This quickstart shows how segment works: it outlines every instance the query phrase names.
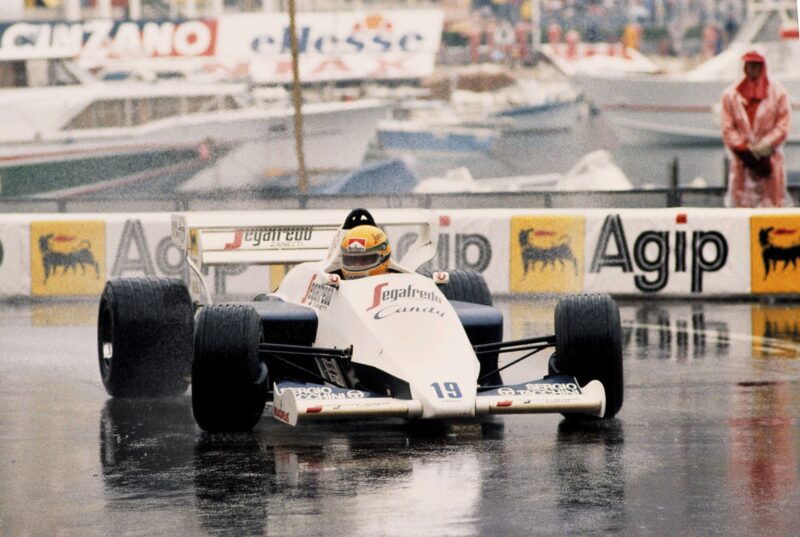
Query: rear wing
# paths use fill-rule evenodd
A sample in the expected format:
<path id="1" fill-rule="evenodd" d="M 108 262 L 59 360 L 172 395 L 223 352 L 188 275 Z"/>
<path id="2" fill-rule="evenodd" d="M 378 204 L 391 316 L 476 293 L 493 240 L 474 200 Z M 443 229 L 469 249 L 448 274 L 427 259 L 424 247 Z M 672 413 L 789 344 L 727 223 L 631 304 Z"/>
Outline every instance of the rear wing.
<path id="1" fill-rule="evenodd" d="M 228 264 L 261 265 L 284 264 L 326 260 L 333 267 L 338 263 L 341 228 L 349 210 L 283 210 L 279 211 L 218 212 L 200 212 L 172 214 L 171 231 L 173 242 L 179 246 L 192 272 L 190 289 L 194 297 L 201 291 L 195 283 L 205 288 L 202 273 L 204 267 Z M 438 223 L 433 212 L 414 209 L 385 209 L 372 212 L 376 223 L 391 235 L 392 228 L 414 228 L 418 237 L 403 257 L 402 265 L 413 270 L 432 258 L 436 253 L 438 234 Z"/>

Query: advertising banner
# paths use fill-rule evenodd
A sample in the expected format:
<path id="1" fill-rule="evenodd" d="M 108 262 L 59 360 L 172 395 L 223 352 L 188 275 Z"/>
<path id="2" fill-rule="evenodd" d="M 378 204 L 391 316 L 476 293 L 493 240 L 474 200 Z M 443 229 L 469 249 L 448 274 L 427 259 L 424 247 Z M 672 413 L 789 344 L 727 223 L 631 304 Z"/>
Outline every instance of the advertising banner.
<path id="1" fill-rule="evenodd" d="M 750 240 L 752 291 L 755 294 L 771 293 L 775 294 L 800 292 L 800 245 L 800 214 L 764 214 L 752 216 L 750 220 Z"/>
<path id="2" fill-rule="evenodd" d="M 105 258 L 105 222 L 101 220 L 51 220 L 47 221 L 33 221 L 30 225 L 30 267 L 32 296 L 67 296 L 100 295 L 105 282 L 106 267 Z"/>
<path id="3" fill-rule="evenodd" d="M 509 269 L 510 289 L 511 293 L 575 293 L 583 290 L 585 219 L 580 216 L 554 215 L 552 216 L 512 216 L 510 226 L 510 265 Z"/>
<path id="4" fill-rule="evenodd" d="M 30 295 L 31 285 L 30 274 L 28 269 L 29 261 L 25 239 L 27 238 L 27 223 L 0 223 L 0 296 Z"/>
<path id="5" fill-rule="evenodd" d="M 585 291 L 624 294 L 656 294 L 689 296 L 750 294 L 750 274 L 749 223 L 747 218 L 736 218 L 730 211 L 707 210 L 639 210 L 612 212 L 594 211 L 587 216 L 586 231 L 586 260 Z"/>
<path id="6" fill-rule="evenodd" d="M 430 75 L 433 71 L 435 56 L 439 49 L 443 24 L 443 12 L 435 10 L 393 10 L 299 13 L 296 20 L 299 54 L 300 79 L 306 82 L 329 80 L 418 78 Z M 288 15 L 284 13 L 251 14 L 228 14 L 220 19 L 216 57 L 222 61 L 235 59 L 248 63 L 251 77 L 259 83 L 286 83 L 292 80 L 291 53 Z"/>
<path id="7" fill-rule="evenodd" d="M 214 20 L 172 20 L 138 21 L 88 20 L 75 22 L 57 21 L 0 23 L 0 58 L 7 56 L 39 57 L 50 55 L 59 55 L 79 57 L 87 59 L 131 59 L 169 57 L 176 58 L 189 58 L 215 55 L 218 23 Z"/>

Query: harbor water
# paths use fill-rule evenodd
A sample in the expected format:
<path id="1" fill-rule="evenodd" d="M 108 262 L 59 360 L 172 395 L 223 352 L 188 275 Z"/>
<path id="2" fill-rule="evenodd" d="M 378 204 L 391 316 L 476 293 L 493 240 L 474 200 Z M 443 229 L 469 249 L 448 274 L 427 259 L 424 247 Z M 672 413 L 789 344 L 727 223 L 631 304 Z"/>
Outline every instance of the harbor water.
<path id="1" fill-rule="evenodd" d="M 516 133 L 500 138 L 489 153 L 451 154 L 418 153 L 405 155 L 421 178 L 443 176 L 448 169 L 464 166 L 477 179 L 483 178 L 568 172 L 586 153 L 602 149 L 610 152 L 616 165 L 625 173 L 632 184 L 637 188 L 666 187 L 670 185 L 674 163 L 677 158 L 679 186 L 690 186 L 696 178 L 704 179 L 705 185 L 711 187 L 725 185 L 725 151 L 721 142 L 717 145 L 692 145 L 664 146 L 623 144 L 616 136 L 612 126 L 600 115 L 585 115 L 570 131 L 522 134 Z M 800 145 L 785 146 L 785 163 L 790 184 L 800 180 Z"/>

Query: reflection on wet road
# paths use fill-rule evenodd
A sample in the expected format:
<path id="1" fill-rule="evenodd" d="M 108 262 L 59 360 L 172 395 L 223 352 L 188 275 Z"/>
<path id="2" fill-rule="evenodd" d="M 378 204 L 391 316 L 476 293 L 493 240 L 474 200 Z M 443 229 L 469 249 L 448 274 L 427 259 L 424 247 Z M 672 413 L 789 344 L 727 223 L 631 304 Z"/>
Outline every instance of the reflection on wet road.
<path id="1" fill-rule="evenodd" d="M 800 454 L 800 306 L 739 303 L 633 301 L 621 302 L 627 399 L 617 420 L 585 425 L 563 422 L 559 416 L 511 416 L 488 422 L 422 426 L 396 421 L 306 424 L 294 429 L 264 417 L 251 435 L 206 435 L 194 426 L 189 396 L 163 400 L 109 400 L 100 382 L 95 355 L 94 303 L 3 305 L 0 311 L 0 536 L 49 535 L 439 535 L 800 535 L 798 462 Z M 553 301 L 502 302 L 508 338 L 526 337 L 551 331 Z M 545 360 L 531 360 L 508 369 L 505 381 L 526 381 L 546 372 Z"/>

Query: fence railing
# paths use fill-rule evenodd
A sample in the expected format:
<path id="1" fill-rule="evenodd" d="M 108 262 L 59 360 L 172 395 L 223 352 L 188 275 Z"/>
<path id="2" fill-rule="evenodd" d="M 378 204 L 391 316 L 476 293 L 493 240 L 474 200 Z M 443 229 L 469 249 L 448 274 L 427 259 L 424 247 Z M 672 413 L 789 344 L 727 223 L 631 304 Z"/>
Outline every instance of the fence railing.
<path id="1" fill-rule="evenodd" d="M 0 213 L 79 213 L 229 210 L 321 209 L 363 207 L 374 208 L 629 208 L 698 207 L 723 207 L 725 189 L 721 187 L 693 188 L 681 187 L 622 191 L 557 191 L 427 194 L 302 195 L 277 195 L 258 190 L 241 190 L 225 194 L 196 194 L 178 193 L 166 195 L 137 195 L 135 199 L 116 197 L 74 198 L 50 198 L 44 197 L 0 198 Z M 800 206 L 800 185 L 793 185 L 788 190 L 795 206 Z"/>

